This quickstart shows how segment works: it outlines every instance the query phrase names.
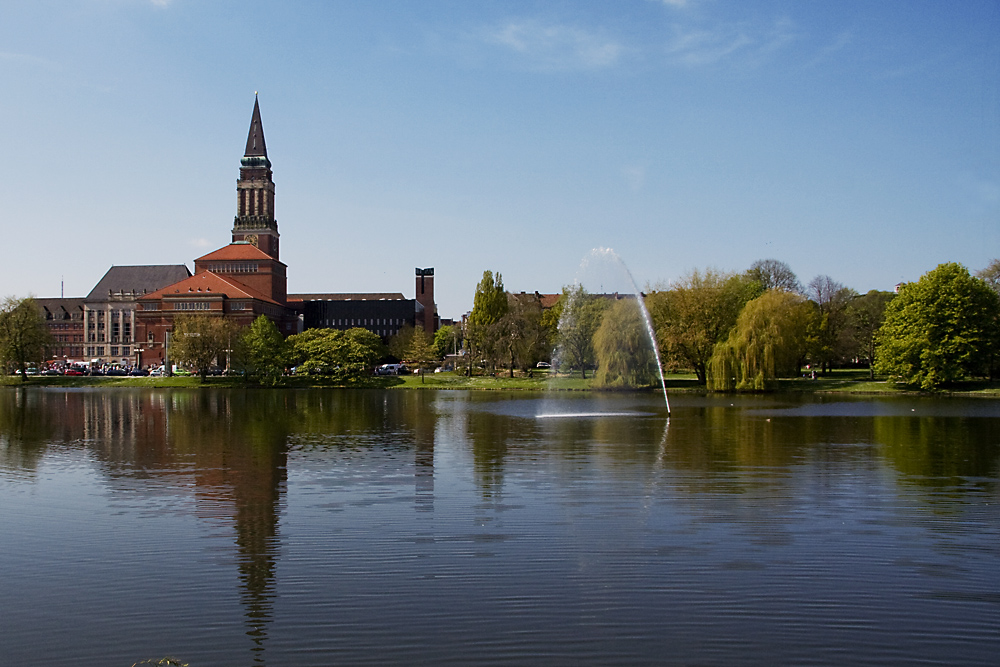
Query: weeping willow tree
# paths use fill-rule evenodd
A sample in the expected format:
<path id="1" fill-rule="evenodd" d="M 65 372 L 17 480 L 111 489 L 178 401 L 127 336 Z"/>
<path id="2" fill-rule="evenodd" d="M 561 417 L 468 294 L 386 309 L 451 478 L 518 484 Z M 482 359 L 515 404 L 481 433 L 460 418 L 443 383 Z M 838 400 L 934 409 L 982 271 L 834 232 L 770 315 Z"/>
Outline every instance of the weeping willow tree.
<path id="1" fill-rule="evenodd" d="M 614 302 L 605 312 L 593 340 L 597 369 L 594 385 L 606 387 L 635 387 L 649 385 L 657 381 L 656 362 L 649 336 L 638 305 L 634 299 L 626 298 Z"/>
<path id="2" fill-rule="evenodd" d="M 775 378 L 797 374 L 807 349 L 810 325 L 815 315 L 813 308 L 802 296 L 776 288 L 768 291 L 745 306 L 727 340 L 717 344 L 708 368 L 708 384 L 711 389 L 719 391 L 760 391 L 772 388 Z"/>

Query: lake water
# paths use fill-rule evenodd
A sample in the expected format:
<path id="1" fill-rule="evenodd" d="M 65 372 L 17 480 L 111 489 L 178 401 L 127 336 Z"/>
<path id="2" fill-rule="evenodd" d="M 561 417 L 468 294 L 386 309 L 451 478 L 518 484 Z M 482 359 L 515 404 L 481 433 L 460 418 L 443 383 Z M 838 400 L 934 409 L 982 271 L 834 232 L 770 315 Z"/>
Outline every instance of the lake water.
<path id="1" fill-rule="evenodd" d="M 62 390 L 6 388 L 0 391 L 0 649 L 3 665 L 129 666 L 139 660 L 172 656 L 197 667 L 222 665 L 447 664 L 544 665 L 997 664 L 1000 656 L 1000 400 L 672 396 L 669 422 L 657 396 L 423 391 Z"/>

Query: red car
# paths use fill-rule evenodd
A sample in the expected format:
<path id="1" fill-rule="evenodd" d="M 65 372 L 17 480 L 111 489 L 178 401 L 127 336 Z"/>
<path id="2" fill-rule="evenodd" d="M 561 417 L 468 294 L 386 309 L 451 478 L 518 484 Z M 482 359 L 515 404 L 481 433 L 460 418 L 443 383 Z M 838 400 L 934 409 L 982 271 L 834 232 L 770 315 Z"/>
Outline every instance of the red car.
<path id="1" fill-rule="evenodd" d="M 71 368 L 69 369 L 65 370 L 64 375 L 69 376 L 81 376 L 85 374 L 79 370 Z"/>

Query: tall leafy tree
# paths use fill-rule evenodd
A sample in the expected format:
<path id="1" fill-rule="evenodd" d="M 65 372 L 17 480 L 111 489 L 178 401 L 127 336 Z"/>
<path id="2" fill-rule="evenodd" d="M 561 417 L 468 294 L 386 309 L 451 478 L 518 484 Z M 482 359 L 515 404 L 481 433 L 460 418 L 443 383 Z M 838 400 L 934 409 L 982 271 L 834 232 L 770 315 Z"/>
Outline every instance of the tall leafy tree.
<path id="1" fill-rule="evenodd" d="M 432 339 L 423 328 L 417 328 L 412 335 L 410 345 L 406 352 L 404 359 L 408 365 L 418 369 L 421 376 L 421 382 L 424 382 L 424 371 L 433 366 L 438 359 L 437 351 L 435 350 Z"/>
<path id="2" fill-rule="evenodd" d="M 820 364 L 822 373 L 826 373 L 835 363 L 841 362 L 850 350 L 850 341 L 846 334 L 848 319 L 847 308 L 858 293 L 826 275 L 819 275 L 812 279 L 806 289 L 806 294 L 816 306 L 819 315 L 814 322 L 810 358 Z"/>
<path id="3" fill-rule="evenodd" d="M 456 353 L 462 344 L 461 330 L 458 326 L 450 325 L 445 325 L 440 327 L 434 336 L 433 344 L 439 358 L 444 358 L 446 355 Z"/>
<path id="4" fill-rule="evenodd" d="M 925 274 L 917 282 L 904 285 L 886 308 L 885 320 L 879 332 L 876 354 L 876 372 L 903 383 L 929 389 L 970 377 L 987 375 L 993 363 L 1000 336 L 998 332 L 998 317 L 1000 313 L 1000 298 L 985 281 L 970 275 L 965 267 L 956 263 L 946 263 Z"/>
<path id="5" fill-rule="evenodd" d="M 601 323 L 604 311 L 610 303 L 607 299 L 591 295 L 579 284 L 572 287 L 564 287 L 561 300 L 562 308 L 558 330 L 556 363 L 561 367 L 565 367 L 570 370 L 579 369 L 585 380 L 587 368 L 595 366 L 595 355 L 593 341 L 594 335 Z"/>
<path id="6" fill-rule="evenodd" d="M 977 272 L 976 276 L 985 281 L 988 286 L 1000 295 L 1000 259 L 992 259 L 987 267 Z"/>
<path id="7" fill-rule="evenodd" d="M 593 343 L 597 368 L 595 375 L 595 385 L 608 387 L 636 387 L 649 385 L 657 379 L 656 361 L 651 342 L 639 306 L 634 298 L 626 298 L 615 301 L 604 311 L 601 323 L 594 335 Z"/>
<path id="8" fill-rule="evenodd" d="M 793 292 L 802 293 L 802 288 L 796 275 L 787 263 L 774 259 L 764 259 L 755 261 L 748 270 L 745 275 L 749 278 L 758 282 L 763 290 L 778 289 Z"/>
<path id="9" fill-rule="evenodd" d="M 10 364 L 20 373 L 23 382 L 26 378 L 26 369 L 29 362 L 39 363 L 44 360 L 45 349 L 52 344 L 51 334 L 34 300 L 30 297 L 20 299 L 8 296 L 0 305 L 0 355 L 1 367 Z"/>
<path id="10" fill-rule="evenodd" d="M 542 309 L 538 298 L 533 294 L 506 294 L 508 305 L 507 311 L 490 329 L 490 336 L 496 349 L 498 358 L 507 364 L 510 376 L 513 377 L 515 368 L 530 371 L 545 355 L 550 345 L 549 331 L 542 323 Z"/>
<path id="11" fill-rule="evenodd" d="M 211 366 L 225 358 L 226 351 L 238 336 L 233 323 L 221 317 L 200 314 L 175 317 L 170 350 L 172 358 L 194 367 L 204 381 Z"/>
<path id="12" fill-rule="evenodd" d="M 706 382 L 707 366 L 717 344 L 726 338 L 736 323 L 738 315 L 747 302 L 763 293 L 760 284 L 744 276 L 707 269 L 703 272 L 696 270 L 667 289 L 651 292 L 645 300 L 651 315 L 664 362 L 668 365 L 693 369 L 701 383 Z"/>
<path id="13" fill-rule="evenodd" d="M 248 327 L 242 333 L 240 344 L 241 356 L 249 378 L 266 385 L 273 385 L 277 383 L 284 369 L 287 357 L 285 340 L 273 322 L 262 314 Z"/>
<path id="14" fill-rule="evenodd" d="M 467 320 L 466 338 L 471 344 L 469 373 L 471 373 L 472 356 L 485 356 L 495 367 L 498 350 L 495 324 L 507 313 L 508 302 L 501 275 L 498 271 L 495 277 L 488 269 L 477 286 L 473 308 Z"/>
<path id="15" fill-rule="evenodd" d="M 895 293 L 875 290 L 871 290 L 867 293 L 856 297 L 851 300 L 846 309 L 846 318 L 845 333 L 850 343 L 849 354 L 868 363 L 870 379 L 875 380 L 874 362 L 876 351 L 877 334 L 884 320 L 886 306 L 895 297 Z"/>
<path id="16" fill-rule="evenodd" d="M 813 307 L 800 295 L 782 290 L 770 290 L 746 305 L 738 318 L 736 326 L 725 341 L 718 344 L 709 365 L 709 386 L 716 390 L 741 390 L 759 391 L 771 388 L 774 379 L 797 374 L 808 343 L 809 330 L 815 314 Z"/>
<path id="17" fill-rule="evenodd" d="M 385 354 L 386 350 L 378 335 L 364 328 L 353 328 L 345 331 L 330 329 L 310 329 L 288 338 L 289 352 L 289 360 L 300 368 L 302 372 L 314 372 L 331 376 L 338 379 L 348 381 L 356 379 L 367 373 L 371 366 Z"/>

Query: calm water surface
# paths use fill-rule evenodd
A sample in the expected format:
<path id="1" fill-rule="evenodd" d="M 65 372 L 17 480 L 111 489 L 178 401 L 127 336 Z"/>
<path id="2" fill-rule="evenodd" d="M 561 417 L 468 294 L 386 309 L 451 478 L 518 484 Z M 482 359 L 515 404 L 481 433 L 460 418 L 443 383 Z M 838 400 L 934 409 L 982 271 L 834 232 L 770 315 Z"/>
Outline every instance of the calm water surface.
<path id="1" fill-rule="evenodd" d="M 129 666 L 138 660 L 174 656 L 195 667 L 234 665 L 545 664 L 998 664 L 1000 639 L 1000 402 L 985 400 L 673 397 L 670 421 L 656 397 L 401 391 L 50 390 L 5 388 L 0 395 L 0 654 L 9 665 Z"/>

